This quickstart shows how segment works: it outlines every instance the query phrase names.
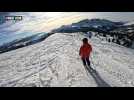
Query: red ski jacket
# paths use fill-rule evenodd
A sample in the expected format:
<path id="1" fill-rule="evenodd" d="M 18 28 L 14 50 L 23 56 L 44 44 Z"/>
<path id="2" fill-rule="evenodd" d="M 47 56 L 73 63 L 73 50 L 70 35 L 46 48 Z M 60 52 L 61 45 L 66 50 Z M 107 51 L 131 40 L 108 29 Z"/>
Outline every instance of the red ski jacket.
<path id="1" fill-rule="evenodd" d="M 90 54 L 92 51 L 92 46 L 88 43 L 84 44 L 80 47 L 79 55 L 83 58 L 86 58 L 90 56 Z"/>

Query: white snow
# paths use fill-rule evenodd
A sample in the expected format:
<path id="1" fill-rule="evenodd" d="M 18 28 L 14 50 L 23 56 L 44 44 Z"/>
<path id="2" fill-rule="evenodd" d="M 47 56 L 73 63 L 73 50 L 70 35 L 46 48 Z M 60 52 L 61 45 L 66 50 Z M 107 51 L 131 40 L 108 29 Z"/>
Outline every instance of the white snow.
<path id="1" fill-rule="evenodd" d="M 91 73 L 89 75 L 86 71 L 83 65 L 79 56 L 79 49 L 82 43 L 82 41 L 81 41 L 85 36 L 80 33 L 57 33 L 52 35 L 42 42 L 27 47 L 21 48 L 16 50 L 1 54 L 0 57 L 0 86 L 3 87 L 63 87 L 90 87 L 105 86 L 104 82 L 108 84 L 108 86 L 115 87 L 134 86 L 134 54 L 134 50 L 123 47 L 116 44 L 110 43 L 103 41 L 96 37 L 93 37 L 90 41 L 89 39 L 90 42 L 93 46 L 93 51 L 91 59 L 91 64 L 94 69 L 99 73 L 94 77 L 95 75 Z"/>

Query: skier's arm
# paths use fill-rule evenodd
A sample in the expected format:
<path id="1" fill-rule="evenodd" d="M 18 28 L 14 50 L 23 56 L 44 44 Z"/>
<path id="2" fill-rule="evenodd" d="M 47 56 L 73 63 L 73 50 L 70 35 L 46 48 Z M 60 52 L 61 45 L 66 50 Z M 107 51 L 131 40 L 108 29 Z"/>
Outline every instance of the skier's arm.
<path id="1" fill-rule="evenodd" d="M 90 46 L 90 50 L 92 53 L 92 49 L 93 51 L 91 44 Z"/>
<path id="2" fill-rule="evenodd" d="M 79 55 L 81 55 L 82 46 L 81 48 L 80 46 Z"/>

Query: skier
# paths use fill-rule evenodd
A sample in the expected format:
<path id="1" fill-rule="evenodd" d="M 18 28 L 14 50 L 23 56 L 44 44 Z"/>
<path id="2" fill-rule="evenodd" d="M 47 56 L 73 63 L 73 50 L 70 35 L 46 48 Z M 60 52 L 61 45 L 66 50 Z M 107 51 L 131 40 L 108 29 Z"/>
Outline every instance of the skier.
<path id="1" fill-rule="evenodd" d="M 91 68 L 90 63 L 90 62 L 89 58 L 92 51 L 92 46 L 88 43 L 88 39 L 86 38 L 84 38 L 83 41 L 83 45 L 80 47 L 79 54 L 80 55 L 83 62 L 83 65 L 86 66 L 86 63 L 90 69 Z"/>
<path id="2" fill-rule="evenodd" d="M 91 32 L 87 32 L 88 37 L 91 38 L 92 37 L 92 33 Z"/>

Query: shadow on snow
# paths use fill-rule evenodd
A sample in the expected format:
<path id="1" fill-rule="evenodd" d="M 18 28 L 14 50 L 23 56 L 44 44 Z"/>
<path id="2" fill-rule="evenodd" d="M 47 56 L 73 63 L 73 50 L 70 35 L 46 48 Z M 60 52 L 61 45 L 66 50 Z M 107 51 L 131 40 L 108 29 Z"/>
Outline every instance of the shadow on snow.
<path id="1" fill-rule="evenodd" d="M 97 71 L 90 67 L 90 68 L 86 66 L 84 66 L 86 70 L 94 79 L 98 86 L 99 87 L 112 87 L 102 79 Z"/>

